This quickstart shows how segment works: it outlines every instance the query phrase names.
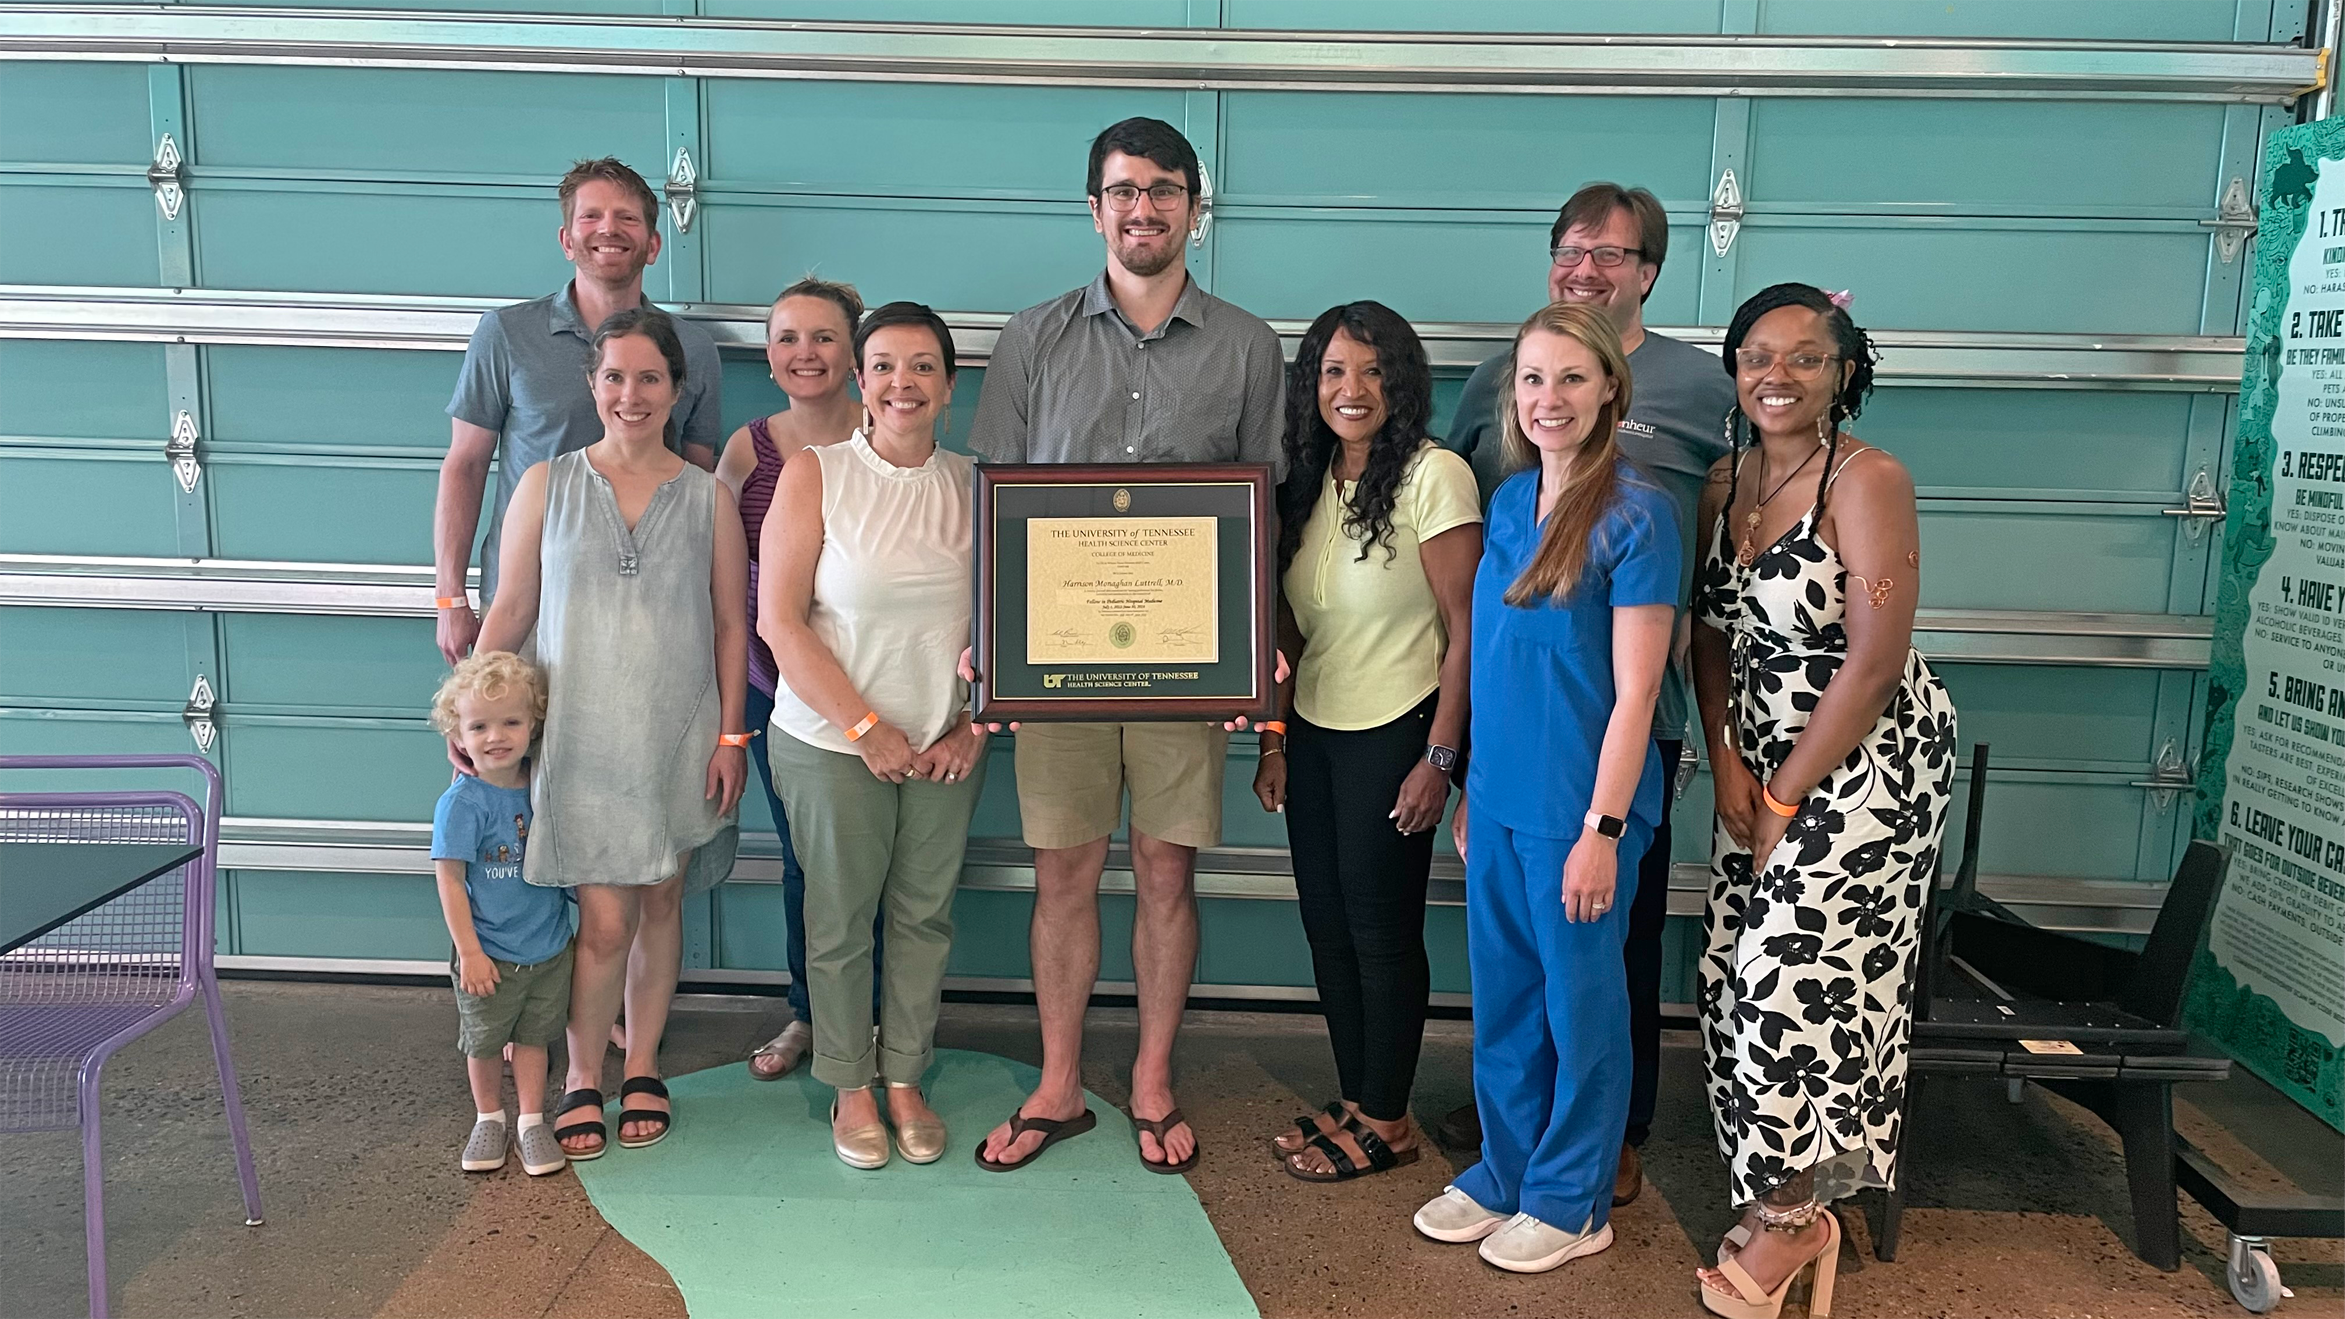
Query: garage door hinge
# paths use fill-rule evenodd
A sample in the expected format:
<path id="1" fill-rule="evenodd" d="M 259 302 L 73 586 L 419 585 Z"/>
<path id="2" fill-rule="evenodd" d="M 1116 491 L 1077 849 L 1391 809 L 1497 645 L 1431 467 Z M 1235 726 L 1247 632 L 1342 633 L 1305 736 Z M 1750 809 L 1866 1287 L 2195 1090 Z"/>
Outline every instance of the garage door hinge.
<path id="1" fill-rule="evenodd" d="M 217 737 L 217 729 L 213 716 L 217 701 L 207 676 L 199 674 L 182 713 L 182 717 L 190 732 L 200 753 L 209 754 Z"/>
<path id="2" fill-rule="evenodd" d="M 2197 784 L 2197 766 L 2195 757 L 2185 758 L 2175 742 L 2169 738 L 2162 746 L 2153 764 L 2151 778 L 2134 781 L 2129 785 L 2149 791 L 2153 808 L 2161 812 L 2169 810 L 2178 794 L 2195 791 Z"/>
<path id="3" fill-rule="evenodd" d="M 1190 233 L 1191 246 L 1201 246 L 1211 229 L 1213 217 L 1214 188 L 1209 171 L 1200 163 L 1199 170 L 1201 187 L 1197 202 L 1197 214 Z"/>
<path id="4" fill-rule="evenodd" d="M 165 132 L 157 145 L 151 166 L 146 172 L 146 178 L 152 188 L 164 219 L 171 222 L 177 219 L 185 199 L 183 180 L 183 159 L 172 135 Z"/>
<path id="5" fill-rule="evenodd" d="M 676 233 L 689 233 L 696 218 L 697 204 L 697 172 L 687 148 L 680 147 L 676 153 L 671 170 L 665 181 L 666 201 Z"/>
<path id="6" fill-rule="evenodd" d="M 2227 504 L 2215 485 L 2209 469 L 2202 465 L 2194 475 L 2185 493 L 2185 507 L 2162 509 L 2165 515 L 2184 519 L 2183 527 L 2186 537 L 2195 542 L 2204 536 L 2209 525 L 2227 517 Z"/>
<path id="7" fill-rule="evenodd" d="M 1729 253 L 1737 235 L 1744 215 L 1743 195 L 1734 172 L 1731 168 L 1722 172 L 1711 196 L 1708 231 L 1714 254 L 1721 257 Z"/>
<path id="8" fill-rule="evenodd" d="M 165 455 L 183 492 L 192 493 L 200 479 L 201 470 L 197 452 L 198 433 L 196 424 L 189 410 L 181 409 L 176 414 L 171 433 L 165 447 Z"/>
<path id="9" fill-rule="evenodd" d="M 2215 219 L 2199 221 L 2202 226 L 2213 230 L 2220 261 L 2226 265 L 2235 261 L 2246 239 L 2257 231 L 2258 219 L 2244 179 L 2234 175 L 2223 190 Z"/>

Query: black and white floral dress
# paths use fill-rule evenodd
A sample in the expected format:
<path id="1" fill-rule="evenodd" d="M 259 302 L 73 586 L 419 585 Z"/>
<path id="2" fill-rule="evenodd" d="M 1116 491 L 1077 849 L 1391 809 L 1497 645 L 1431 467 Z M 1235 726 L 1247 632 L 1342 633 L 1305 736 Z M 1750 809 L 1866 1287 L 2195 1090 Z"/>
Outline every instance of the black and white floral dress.
<path id="1" fill-rule="evenodd" d="M 1926 890 L 1936 870 L 1955 766 L 1955 711 L 1942 685 L 1917 651 L 1909 654 L 1899 691 L 1854 751 L 1802 800 L 1780 843 L 1754 879 L 1751 855 L 1716 826 L 1699 991 L 1710 1098 L 1721 1153 L 1730 1165 L 1733 1204 L 1745 1204 L 1812 1166 L 1820 1198 L 1832 1199 L 1892 1180 L 1906 1074 L 1912 987 Z M 1694 591 L 1698 619 L 1726 633 L 1731 647 L 1730 708 L 1744 765 L 1764 784 L 1784 760 L 1846 656 L 1847 574 L 1834 548 L 1817 536 L 1814 507 L 1747 568 L 1734 557 L 1722 518 L 1713 531 Z"/>

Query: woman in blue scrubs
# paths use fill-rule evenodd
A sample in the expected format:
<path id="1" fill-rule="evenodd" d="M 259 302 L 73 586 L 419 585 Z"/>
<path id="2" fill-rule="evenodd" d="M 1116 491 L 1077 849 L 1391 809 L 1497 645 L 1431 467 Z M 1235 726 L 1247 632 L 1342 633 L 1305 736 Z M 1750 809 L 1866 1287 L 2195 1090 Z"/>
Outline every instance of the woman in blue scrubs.
<path id="1" fill-rule="evenodd" d="M 1470 758 L 1465 797 L 1452 824 L 1467 863 L 1469 949 L 1475 1018 L 1474 1077 L 1483 1130 L 1482 1160 L 1415 1215 L 1416 1227 L 1436 1241 L 1479 1241 L 1483 1260 L 1514 1272 L 1542 1272 L 1609 1247 L 1612 1185 L 1627 1117 L 1631 1064 L 1626 985 L 1620 966 L 1637 866 L 1658 819 L 1665 780 L 1649 735 L 1673 628 L 1682 549 L 1670 500 L 1619 454 L 1614 431 L 1630 400 L 1631 381 L 1615 328 L 1593 309 L 1557 302 L 1531 317 L 1518 332 L 1511 374 L 1501 393 L 1501 421 L 1510 461 L 1525 468 L 1494 493 L 1473 595 Z"/>

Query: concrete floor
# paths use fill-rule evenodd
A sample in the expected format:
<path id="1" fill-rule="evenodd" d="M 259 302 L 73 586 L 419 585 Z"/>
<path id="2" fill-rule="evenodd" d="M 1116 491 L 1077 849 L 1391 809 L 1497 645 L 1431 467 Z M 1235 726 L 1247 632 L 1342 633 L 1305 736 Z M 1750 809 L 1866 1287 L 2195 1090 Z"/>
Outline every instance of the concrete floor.
<path id="1" fill-rule="evenodd" d="M 453 1161 L 470 1119 L 445 988 L 238 982 L 226 988 L 269 1222 L 244 1229 L 200 1012 L 187 1014 L 124 1052 L 105 1078 L 110 1239 L 116 1313 L 125 1316 L 682 1316 L 681 1300 L 660 1267 L 601 1223 L 573 1176 L 463 1175 Z M 1264 1149 L 1267 1137 L 1332 1091 L 1332 1069 L 1315 1016 L 1196 1011 L 1182 1034 L 1181 1095 L 1206 1151 L 1191 1181 L 1264 1316 L 1685 1316 L 1699 1313 L 1691 1271 L 1728 1222 L 1689 1035 L 1671 1039 L 1644 1196 L 1614 1217 L 1619 1240 L 1608 1254 L 1541 1278 L 1516 1278 L 1412 1233 L 1407 1215 L 1455 1172 L 1443 1157 L 1346 1186 L 1312 1186 L 1286 1178 Z M 2221 1280 L 2222 1229 L 2186 1201 L 2184 1268 L 2164 1275 L 2134 1259 L 2122 1166 L 2109 1133 L 2081 1111 L 2032 1089 L 2014 1106 L 1996 1084 L 1937 1086 L 1909 1149 L 1914 1186 L 1900 1261 L 1873 1263 L 1865 1224 L 1853 1220 L 1836 1312 L 1845 1316 L 2235 1316 Z M 7 1137 L 0 1191 L 0 1316 L 68 1316 L 84 1312 L 78 1148 L 71 1132 Z M 2250 1080 L 2179 1105 L 2178 1124 L 2230 1168 L 2279 1188 L 2295 1180 L 2333 1195 L 2344 1141 Z M 667 1046 L 673 1074 L 736 1061 L 782 1024 L 778 999 L 683 998 Z M 2279 1243 L 2284 1280 L 2297 1291 L 2280 1315 L 2345 1311 L 2345 1246 L 2317 1241 Z M 1030 1008 L 948 1005 L 939 1043 L 1035 1061 Z M 1436 1022 L 1429 1032 L 1417 1103 L 1428 1119 L 1465 1099 L 1469 1037 L 1464 1023 Z M 1129 1010 L 1095 1011 L 1086 1079 L 1098 1094 L 1120 1101 L 1135 1034 Z M 761 1272 L 822 1265 L 783 1258 L 742 1263 Z M 956 1158 L 977 1132 L 954 1132 Z"/>

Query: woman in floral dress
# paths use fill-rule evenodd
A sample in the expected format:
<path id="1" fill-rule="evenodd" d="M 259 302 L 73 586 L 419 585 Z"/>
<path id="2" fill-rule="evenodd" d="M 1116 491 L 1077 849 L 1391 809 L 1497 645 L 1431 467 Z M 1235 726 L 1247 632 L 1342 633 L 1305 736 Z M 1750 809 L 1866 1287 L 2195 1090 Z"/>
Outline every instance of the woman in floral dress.
<path id="1" fill-rule="evenodd" d="M 1797 1275 L 1814 1268 L 1813 1314 L 1827 1312 L 1840 1226 L 1823 1204 L 1893 1178 L 1920 925 L 1953 784 L 1955 721 L 1948 695 L 1910 642 L 1921 563 L 1912 479 L 1893 457 L 1841 431 L 1872 387 L 1872 344 L 1833 297 L 1807 285 L 1781 284 L 1760 292 L 1738 309 L 1725 339 L 1725 367 L 1736 379 L 1738 406 L 1728 420 L 1734 451 L 1714 469 L 1700 512 L 1706 550 L 1696 585 L 1694 667 L 1718 810 L 1700 994 L 1713 1114 L 1734 1202 L 1746 1212 L 1699 1281 L 1705 1306 L 1723 1316 L 1773 1316 Z"/>

